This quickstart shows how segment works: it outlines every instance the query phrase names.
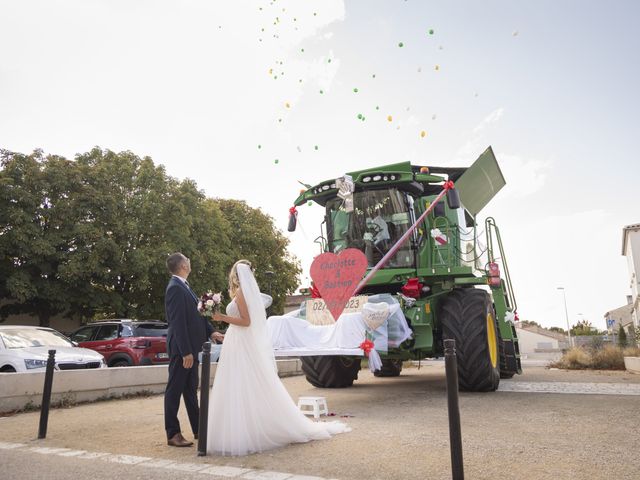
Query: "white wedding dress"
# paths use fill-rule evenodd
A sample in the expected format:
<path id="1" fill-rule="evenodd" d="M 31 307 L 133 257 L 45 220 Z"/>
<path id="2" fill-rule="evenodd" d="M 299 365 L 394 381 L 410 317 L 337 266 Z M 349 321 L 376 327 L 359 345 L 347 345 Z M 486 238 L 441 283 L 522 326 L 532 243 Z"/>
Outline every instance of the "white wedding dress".
<path id="1" fill-rule="evenodd" d="M 222 455 L 241 455 L 268 450 L 289 444 L 329 438 L 331 435 L 351 431 L 348 426 L 340 422 L 314 422 L 301 413 L 279 378 L 272 346 L 266 327 L 266 314 L 258 286 L 249 267 L 240 263 L 238 267 L 238 275 L 251 320 L 250 327 L 230 325 L 226 333 L 216 371 L 210 399 L 207 441 L 207 453 Z M 227 315 L 240 316 L 234 299 L 227 307 Z"/>

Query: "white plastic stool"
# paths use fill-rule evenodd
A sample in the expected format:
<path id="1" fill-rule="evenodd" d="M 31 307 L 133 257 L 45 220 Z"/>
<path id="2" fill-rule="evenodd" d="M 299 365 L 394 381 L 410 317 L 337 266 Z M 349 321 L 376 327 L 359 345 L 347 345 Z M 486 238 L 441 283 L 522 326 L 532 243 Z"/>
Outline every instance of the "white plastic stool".
<path id="1" fill-rule="evenodd" d="M 298 402 L 298 406 L 302 413 L 306 415 L 313 415 L 317 419 L 323 414 L 328 415 L 328 409 L 326 399 L 325 397 L 299 397 Z M 311 407 L 310 409 L 303 407 Z"/>

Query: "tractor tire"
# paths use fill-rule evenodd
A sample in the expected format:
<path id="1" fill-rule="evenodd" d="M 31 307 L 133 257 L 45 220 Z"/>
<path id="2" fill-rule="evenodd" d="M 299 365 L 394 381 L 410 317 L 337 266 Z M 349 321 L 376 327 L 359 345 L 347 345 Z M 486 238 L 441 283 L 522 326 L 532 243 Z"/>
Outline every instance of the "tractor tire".
<path id="1" fill-rule="evenodd" d="M 402 370 L 402 360 L 386 359 L 382 359 L 382 366 L 380 370 L 374 372 L 374 376 L 379 377 L 395 377 L 399 376 Z"/>
<path id="2" fill-rule="evenodd" d="M 318 388 L 343 388 L 352 386 L 354 381 L 358 378 L 358 374 L 360 367 L 361 359 L 356 357 L 334 356 L 301 356 L 302 368 L 309 383 Z"/>
<path id="3" fill-rule="evenodd" d="M 455 339 L 456 347 L 459 386 L 460 390 L 478 392 L 495 391 L 498 387 L 500 379 L 499 350 L 499 340 L 495 312 L 488 293 L 479 289 L 468 288 L 453 290 L 440 304 L 440 319 L 443 330 L 443 339 Z"/>

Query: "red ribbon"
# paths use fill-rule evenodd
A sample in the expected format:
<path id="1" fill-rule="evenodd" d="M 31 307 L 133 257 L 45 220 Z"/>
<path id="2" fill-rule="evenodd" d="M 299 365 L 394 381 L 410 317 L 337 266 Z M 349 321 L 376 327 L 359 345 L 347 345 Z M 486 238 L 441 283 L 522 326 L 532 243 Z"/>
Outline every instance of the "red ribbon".
<path id="1" fill-rule="evenodd" d="M 322 298 L 322 297 L 319 290 L 316 286 L 316 285 L 312 283 L 311 288 L 311 294 L 312 298 Z"/>
<path id="2" fill-rule="evenodd" d="M 291 215 L 297 215 L 297 210 L 295 206 L 294 206 L 289 209 L 290 216 Z"/>
<path id="3" fill-rule="evenodd" d="M 455 189 L 453 181 L 449 180 L 444 183 L 444 189 L 446 190 Z"/>
<path id="4" fill-rule="evenodd" d="M 365 356 L 368 356 L 370 351 L 374 348 L 374 344 L 371 340 L 365 339 L 359 346 L 359 348 L 363 350 L 365 354 Z"/>

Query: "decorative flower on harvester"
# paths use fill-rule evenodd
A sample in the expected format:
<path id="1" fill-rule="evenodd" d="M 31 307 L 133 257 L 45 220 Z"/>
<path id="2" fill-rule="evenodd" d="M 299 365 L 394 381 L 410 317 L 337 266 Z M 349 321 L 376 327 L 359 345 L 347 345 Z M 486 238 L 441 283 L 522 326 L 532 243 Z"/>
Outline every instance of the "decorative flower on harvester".
<path id="1" fill-rule="evenodd" d="M 367 337 L 359 346 L 359 348 L 362 349 L 368 358 L 369 354 L 374 347 L 374 343 L 370 340 Z"/>

